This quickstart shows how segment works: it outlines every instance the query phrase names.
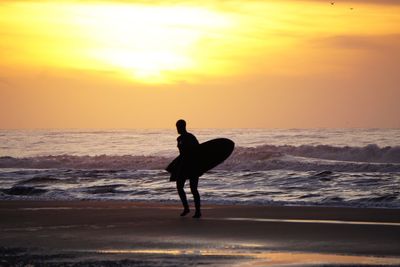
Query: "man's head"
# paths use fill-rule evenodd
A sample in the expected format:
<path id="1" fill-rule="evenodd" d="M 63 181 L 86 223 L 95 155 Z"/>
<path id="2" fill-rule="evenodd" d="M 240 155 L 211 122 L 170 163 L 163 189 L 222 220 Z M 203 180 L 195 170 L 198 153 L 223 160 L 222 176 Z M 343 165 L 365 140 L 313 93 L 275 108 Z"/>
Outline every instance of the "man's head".
<path id="1" fill-rule="evenodd" d="M 181 119 L 177 121 L 176 124 L 177 132 L 180 134 L 182 134 L 186 132 L 186 124 L 185 120 Z"/>

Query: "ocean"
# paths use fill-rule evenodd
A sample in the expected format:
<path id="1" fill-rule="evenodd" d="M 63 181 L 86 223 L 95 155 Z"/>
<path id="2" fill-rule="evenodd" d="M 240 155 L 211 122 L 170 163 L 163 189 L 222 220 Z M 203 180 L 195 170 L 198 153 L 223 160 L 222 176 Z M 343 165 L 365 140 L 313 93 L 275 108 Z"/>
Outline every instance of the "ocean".
<path id="1" fill-rule="evenodd" d="M 386 208 L 400 208 L 400 129 L 188 129 L 202 142 L 219 137 L 225 137 L 234 141 L 236 145 L 234 152 L 225 162 L 200 178 L 199 189 L 203 203 L 257 205 L 296 205 Z M 173 182 L 169 182 L 169 175 L 164 169 L 178 153 L 176 145 L 177 132 L 173 129 L 151 129 L 75 130 L 0 130 L 0 200 L 116 200 L 166 202 L 180 202 Z M 187 184 L 187 191 L 190 201 L 191 197 Z"/>

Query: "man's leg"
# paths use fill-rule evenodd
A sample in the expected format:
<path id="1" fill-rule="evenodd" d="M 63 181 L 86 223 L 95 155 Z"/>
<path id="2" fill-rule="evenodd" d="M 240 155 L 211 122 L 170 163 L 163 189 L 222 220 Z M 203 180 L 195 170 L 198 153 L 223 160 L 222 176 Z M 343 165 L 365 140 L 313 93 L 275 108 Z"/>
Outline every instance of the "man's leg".
<path id="1" fill-rule="evenodd" d="M 200 195 L 197 188 L 198 188 L 198 185 L 199 177 L 194 177 L 190 179 L 190 186 L 191 192 L 193 195 L 196 211 L 194 216 L 192 217 L 196 218 L 200 218 L 201 216 L 201 210 Z"/>
<path id="2" fill-rule="evenodd" d="M 182 204 L 184 208 L 184 210 L 181 214 L 181 216 L 184 216 L 189 213 L 189 206 L 187 200 L 186 194 L 184 190 L 185 180 L 186 179 L 180 179 L 178 178 L 176 182 L 176 185 L 179 197 L 180 197 Z"/>

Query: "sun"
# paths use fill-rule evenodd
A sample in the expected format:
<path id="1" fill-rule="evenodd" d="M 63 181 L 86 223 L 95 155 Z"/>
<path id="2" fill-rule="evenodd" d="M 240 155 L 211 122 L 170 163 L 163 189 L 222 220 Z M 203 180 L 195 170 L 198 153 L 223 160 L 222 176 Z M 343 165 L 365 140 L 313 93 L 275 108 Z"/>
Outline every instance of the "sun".
<path id="1" fill-rule="evenodd" d="M 185 74 L 214 71 L 207 63 L 216 53 L 220 53 L 215 44 L 219 46 L 227 30 L 234 28 L 233 19 L 223 12 L 205 7 L 192 5 L 150 4 L 116 1 L 16 1 L 10 2 L 0 8 L 0 22 L 6 25 L 11 33 L 18 32 L 17 41 L 11 39 L 12 35 L 6 35 L 2 42 L 14 48 L 13 57 L 8 59 L 25 65 L 30 64 L 34 66 L 91 71 L 99 71 L 103 73 L 116 73 L 121 77 L 141 83 L 174 83 L 182 77 L 191 76 Z"/>
<path id="2" fill-rule="evenodd" d="M 173 75 L 199 68 L 198 55 L 198 44 L 212 29 L 231 26 L 229 19 L 215 12 L 205 9 L 196 7 L 148 6 L 121 4 L 113 5 L 99 4 L 95 6 L 80 5 L 76 10 L 74 21 L 79 25 L 79 29 L 92 45 L 88 54 L 98 63 L 112 68 L 137 81 L 145 83 L 167 83 L 175 80 Z"/>

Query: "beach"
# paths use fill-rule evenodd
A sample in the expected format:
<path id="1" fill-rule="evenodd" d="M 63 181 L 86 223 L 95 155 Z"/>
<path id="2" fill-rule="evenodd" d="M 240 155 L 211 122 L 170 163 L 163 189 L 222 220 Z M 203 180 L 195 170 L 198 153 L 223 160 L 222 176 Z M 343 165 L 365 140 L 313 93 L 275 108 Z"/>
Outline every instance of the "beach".
<path id="1" fill-rule="evenodd" d="M 373 209 L 322 207 L 226 205 L 203 205 L 203 218 L 179 217 L 181 207 L 176 203 L 138 202 L 117 201 L 0 201 L 0 246 L 3 254 L 0 265 L 9 266 L 17 264 L 48 265 L 53 264 L 75 266 L 173 266 L 180 265 L 257 266 L 291 264 L 302 266 L 313 265 L 335 266 L 343 264 L 374 265 L 400 265 L 400 211 L 396 209 Z"/>
<path id="2" fill-rule="evenodd" d="M 45 130 L 37 131 L 19 130 L 1 131 L 0 140 L 4 145 L 0 153 L 0 266 L 289 266 L 400 266 L 400 161 L 400 129 L 246 129 L 197 129 L 193 131 L 201 143 L 222 136 L 235 141 L 235 150 L 225 162 L 200 177 L 199 184 L 203 218 L 193 219 L 194 210 L 188 182 L 185 189 L 193 211 L 186 217 L 179 217 L 182 207 L 174 183 L 169 182 L 169 174 L 164 169 L 177 155 L 176 132 L 169 129 L 147 130 L 81 130 Z"/>

